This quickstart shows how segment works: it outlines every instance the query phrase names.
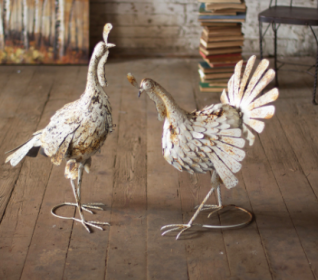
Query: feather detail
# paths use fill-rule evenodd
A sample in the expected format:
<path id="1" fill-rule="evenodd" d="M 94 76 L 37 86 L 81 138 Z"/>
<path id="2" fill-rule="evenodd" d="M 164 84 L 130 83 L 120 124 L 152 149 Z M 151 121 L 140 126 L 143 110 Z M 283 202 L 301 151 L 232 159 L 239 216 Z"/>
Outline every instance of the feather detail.
<path id="1" fill-rule="evenodd" d="M 64 158 L 65 154 L 66 154 L 69 147 L 69 145 L 73 137 L 73 135 L 71 134 L 69 135 L 68 135 L 60 146 L 56 154 L 51 157 L 51 159 L 52 163 L 56 165 L 60 165 L 62 161 Z"/>
<path id="2" fill-rule="evenodd" d="M 218 127 L 217 125 L 217 129 L 221 130 L 225 130 L 231 127 L 231 125 L 227 123 L 221 123 Z"/>
<path id="3" fill-rule="evenodd" d="M 204 112 L 204 114 L 208 116 L 209 115 L 214 111 L 214 104 L 211 105 L 203 109 L 202 112 Z"/>
<path id="4" fill-rule="evenodd" d="M 245 145 L 245 140 L 241 138 L 231 137 L 227 137 L 224 136 L 220 137 L 220 140 L 215 140 L 215 143 L 218 143 L 220 141 L 224 143 L 226 143 L 239 148 L 243 148 Z"/>
<path id="5" fill-rule="evenodd" d="M 200 139 L 204 137 L 204 134 L 193 131 L 191 131 L 191 133 L 193 137 L 193 138 Z"/>
<path id="6" fill-rule="evenodd" d="M 272 105 L 268 105 L 270 106 L 265 106 L 258 108 L 252 110 L 250 114 L 250 118 L 255 118 L 268 119 L 272 118 L 275 112 L 275 107 Z"/>
<path id="7" fill-rule="evenodd" d="M 175 168 L 182 172 L 183 170 L 181 166 L 178 162 L 174 161 L 173 160 L 172 164 Z"/>
<path id="8" fill-rule="evenodd" d="M 211 121 L 213 122 L 207 122 L 205 126 L 207 129 L 211 129 L 220 125 L 220 123 L 215 121 Z"/>
<path id="9" fill-rule="evenodd" d="M 204 133 L 207 135 L 212 136 L 219 132 L 221 130 L 218 128 L 208 128 L 206 132 Z"/>
<path id="10" fill-rule="evenodd" d="M 185 157 L 184 159 L 183 157 L 183 161 L 186 163 L 190 165 L 194 163 L 193 162 L 189 157 Z"/>
<path id="11" fill-rule="evenodd" d="M 189 152 L 188 151 L 187 156 L 194 160 L 195 158 L 196 160 L 197 156 L 195 152 Z"/>
<path id="12" fill-rule="evenodd" d="M 15 152 L 6 158 L 5 163 L 9 162 L 10 160 L 10 164 L 13 166 L 16 166 L 28 153 L 33 147 L 37 147 L 41 146 L 41 142 L 40 140 L 41 134 L 37 134 L 27 142 L 19 147 Z"/>
<path id="13" fill-rule="evenodd" d="M 35 136 L 42 133 L 43 129 L 42 129 L 40 130 L 39 130 L 33 133 L 32 135 Z"/>
<path id="14" fill-rule="evenodd" d="M 255 140 L 255 136 L 247 126 L 243 123 L 243 133 L 245 136 L 245 137 L 249 143 L 250 147 L 251 146 L 253 145 Z"/>
<path id="15" fill-rule="evenodd" d="M 194 130 L 193 129 L 192 125 L 191 124 L 187 122 L 188 123 L 185 123 L 186 128 L 190 131 Z"/>
<path id="16" fill-rule="evenodd" d="M 244 73 L 241 81 L 240 88 L 237 99 L 241 101 L 243 97 L 244 91 L 248 80 L 250 76 L 250 74 L 253 68 L 256 58 L 256 56 L 254 55 L 252 56 L 251 56 L 246 65 Z M 239 102 L 236 104 L 237 108 L 240 106 L 240 102 Z"/>
<path id="17" fill-rule="evenodd" d="M 191 168 L 195 170 L 196 172 L 200 173 L 204 173 L 204 171 L 200 168 L 202 167 L 198 164 L 194 163 L 191 165 Z"/>
<path id="18" fill-rule="evenodd" d="M 198 145 L 197 147 L 194 143 L 190 142 L 189 141 L 188 145 L 192 152 L 196 152 L 198 149 Z"/>
<path id="19" fill-rule="evenodd" d="M 211 148 L 207 146 L 203 146 L 199 148 L 201 149 L 201 150 L 207 153 L 211 152 Z"/>
<path id="20" fill-rule="evenodd" d="M 70 160 L 68 160 L 66 164 L 64 174 L 65 178 L 74 180 L 78 177 L 78 173 L 79 163 L 75 161 L 77 160 L 72 159 Z"/>
<path id="21" fill-rule="evenodd" d="M 236 107 L 240 102 L 240 100 L 238 95 L 241 79 L 241 74 L 243 62 L 243 59 L 236 64 L 234 72 L 233 90 L 233 101 Z"/>
<path id="22" fill-rule="evenodd" d="M 269 61 L 265 59 L 263 59 L 259 64 L 252 77 L 248 85 L 247 89 L 244 94 L 242 101 L 243 104 L 246 103 L 246 102 L 252 93 L 252 90 L 253 92 L 255 86 L 261 78 L 262 76 L 265 72 L 269 65 Z"/>
<path id="23" fill-rule="evenodd" d="M 199 115 L 201 116 L 197 116 L 195 122 L 201 123 L 202 122 L 206 120 L 207 118 L 207 116 L 205 115 Z"/>
<path id="24" fill-rule="evenodd" d="M 214 165 L 216 171 L 220 177 L 224 184 L 228 189 L 230 189 L 234 187 L 238 184 L 238 180 L 234 175 L 219 158 L 215 153 L 210 153 L 209 156 Z"/>
<path id="25" fill-rule="evenodd" d="M 257 132 L 260 133 L 264 130 L 265 125 L 264 122 L 254 119 L 246 119 L 248 120 L 244 121 L 246 125 L 250 126 L 253 129 Z"/>
<path id="26" fill-rule="evenodd" d="M 205 170 L 209 170 L 209 166 L 205 163 L 204 162 L 200 162 L 200 166 L 202 170 L 204 169 Z"/>
<path id="27" fill-rule="evenodd" d="M 250 104 L 248 105 L 247 110 L 251 111 L 252 110 L 255 108 L 257 108 L 267 104 L 274 101 L 278 98 L 279 93 L 277 88 L 274 88 L 268 92 L 260 97 Z"/>
<path id="28" fill-rule="evenodd" d="M 227 94 L 225 89 L 223 89 L 221 96 L 221 98 L 220 99 L 223 104 L 229 104 L 230 102 Z"/>
<path id="29" fill-rule="evenodd" d="M 185 137 L 188 141 L 191 141 L 193 138 L 190 132 L 188 131 L 184 131 L 183 133 Z"/>
<path id="30" fill-rule="evenodd" d="M 220 135 L 227 136 L 237 137 L 241 137 L 241 129 L 237 128 L 233 128 L 235 129 L 228 129 L 222 130 L 216 134 Z"/>
<path id="31" fill-rule="evenodd" d="M 210 140 L 206 139 L 200 139 L 199 141 L 204 145 L 211 145 L 212 144 Z"/>
<path id="32" fill-rule="evenodd" d="M 234 104 L 233 90 L 234 82 L 234 76 L 233 74 L 228 82 L 228 92 L 229 104 Z"/>
<path id="33" fill-rule="evenodd" d="M 193 126 L 193 130 L 196 132 L 200 132 L 198 133 L 202 132 L 205 132 L 207 129 L 205 127 L 201 126 Z"/>
<path id="34" fill-rule="evenodd" d="M 244 151 L 236 147 L 225 142 L 216 141 L 216 146 L 224 152 L 231 156 L 237 161 L 241 161 L 245 158 L 246 154 Z M 214 147 L 210 147 L 213 149 L 214 149 Z"/>
<path id="35" fill-rule="evenodd" d="M 188 145 L 186 145 L 188 144 L 180 141 L 179 144 L 181 149 L 182 149 L 186 152 L 187 152 L 191 151 Z"/>
<path id="36" fill-rule="evenodd" d="M 263 131 L 265 124 L 258 119 L 269 119 L 274 115 L 275 109 L 273 105 L 268 106 L 267 104 L 274 101 L 278 98 L 278 90 L 274 89 L 259 97 L 259 95 L 275 76 L 275 71 L 271 69 L 267 70 L 269 65 L 269 61 L 265 59 L 260 62 L 248 84 L 249 77 L 251 76 L 252 70 L 256 57 L 254 56 L 248 60 L 242 79 L 240 80 L 239 91 L 235 98 L 235 102 L 229 98 L 229 105 L 238 108 L 243 124 L 239 125 L 244 132 L 244 137 L 246 137 L 251 146 L 254 142 L 255 138 L 250 128 L 259 133 Z M 240 69 L 239 65 L 235 74 L 235 77 L 239 77 Z M 228 121 L 232 120 L 232 126 L 233 124 L 233 117 L 230 117 Z M 237 92 L 236 85 L 233 93 Z M 229 92 L 232 87 L 229 83 Z"/>
<path id="37" fill-rule="evenodd" d="M 230 170 L 231 171 L 234 173 L 237 173 L 241 168 L 243 166 L 232 157 L 228 154 L 224 152 L 217 147 L 213 147 L 213 150 L 217 155 Z"/>
<path id="38" fill-rule="evenodd" d="M 198 147 L 201 147 L 202 145 L 201 141 L 200 143 L 201 138 L 200 140 L 196 139 L 194 139 L 193 138 L 192 143 Z"/>
<path id="39" fill-rule="evenodd" d="M 168 153 L 164 153 L 164 157 L 166 161 L 170 164 L 172 164 L 173 160 L 172 156 Z"/>
<path id="40" fill-rule="evenodd" d="M 261 92 L 274 78 L 275 76 L 275 72 L 273 69 L 269 69 L 258 83 L 250 94 L 250 95 L 244 102 L 248 104 L 252 102 Z"/>
<path id="41" fill-rule="evenodd" d="M 91 163 L 92 161 L 91 156 L 86 162 L 84 165 L 84 169 L 86 172 L 87 173 L 91 172 L 90 171 Z"/>

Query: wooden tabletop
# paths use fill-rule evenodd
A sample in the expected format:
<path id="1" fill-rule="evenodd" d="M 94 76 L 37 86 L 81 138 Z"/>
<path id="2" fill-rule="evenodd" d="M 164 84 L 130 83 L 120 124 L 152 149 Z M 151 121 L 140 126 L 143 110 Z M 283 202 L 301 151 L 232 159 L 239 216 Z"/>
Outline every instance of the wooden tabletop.
<path id="1" fill-rule="evenodd" d="M 210 174 L 192 176 L 186 173 L 181 173 L 166 163 L 162 156 L 161 146 L 162 122 L 158 122 L 155 106 L 147 96 L 137 97 L 137 90 L 130 85 L 126 79 L 127 72 L 132 72 L 139 81 L 145 77 L 153 78 L 172 93 L 178 103 L 185 109 L 190 111 L 219 101 L 219 93 L 199 93 L 198 86 L 197 60 L 183 59 L 146 59 L 125 61 L 111 60 L 107 63 L 106 70 L 109 85 L 107 89 L 113 109 L 115 130 L 108 138 L 100 153 L 94 156 L 90 174 L 84 174 L 82 202 L 105 202 L 105 211 L 96 211 L 95 216 L 85 213 L 86 219 L 106 221 L 112 224 L 103 231 L 94 230 L 92 234 L 87 233 L 80 223 L 54 218 L 50 212 L 52 207 L 62 202 L 74 200 L 70 184 L 64 177 L 64 166 L 53 166 L 48 158 L 41 156 L 26 159 L 14 168 L 4 162 L 6 156 L 4 152 L 26 141 L 33 132 L 44 127 L 56 110 L 68 102 L 75 100 L 84 90 L 87 66 L 0 66 L 0 210 L 0 279 L 78 279 L 107 279 L 111 280 L 128 279 L 181 279 L 245 279 L 307 279 L 318 278 L 318 108 L 311 103 L 312 77 L 302 73 L 281 71 L 279 76 L 280 96 L 276 104 L 276 116 L 267 122 L 264 132 L 256 138 L 254 146 L 247 149 L 247 156 L 243 163 L 243 169 L 238 175 L 240 182 L 237 187 L 229 191 L 222 187 L 223 203 L 240 205 L 253 212 L 255 219 L 248 227 L 232 230 L 203 230 L 199 228 L 185 233 L 177 242 L 174 233 L 161 237 L 160 227 L 167 224 L 187 222 L 194 213 L 194 206 L 200 203 L 210 188 Z M 225 224 L 235 220 L 235 216 L 224 213 L 207 220 L 205 212 L 199 216 L 199 222 Z M 58 210 L 65 215 L 73 216 L 75 212 L 73 207 Z M 313 58 L 306 61 L 314 63 Z"/>

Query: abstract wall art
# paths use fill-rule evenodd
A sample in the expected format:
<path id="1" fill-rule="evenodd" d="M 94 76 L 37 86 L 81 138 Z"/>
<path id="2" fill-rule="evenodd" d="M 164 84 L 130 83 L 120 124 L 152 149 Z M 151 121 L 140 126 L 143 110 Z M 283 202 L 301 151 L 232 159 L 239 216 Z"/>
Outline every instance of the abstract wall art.
<path id="1" fill-rule="evenodd" d="M 89 46 L 89 4 L 88 0 L 0 0 L 0 64 L 83 64 L 88 62 Z"/>

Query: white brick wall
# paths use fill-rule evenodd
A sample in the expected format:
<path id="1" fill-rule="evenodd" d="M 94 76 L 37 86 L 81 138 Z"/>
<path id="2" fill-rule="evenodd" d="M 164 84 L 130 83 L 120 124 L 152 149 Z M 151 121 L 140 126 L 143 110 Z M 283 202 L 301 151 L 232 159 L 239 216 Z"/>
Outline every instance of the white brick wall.
<path id="1" fill-rule="evenodd" d="M 201 28 L 197 20 L 199 4 L 197 0 L 125 0 L 93 0 L 90 2 L 91 46 L 100 40 L 103 26 L 106 22 L 111 22 L 114 26 L 110 36 L 110 41 L 117 45 L 117 52 L 122 52 L 136 54 L 141 54 L 145 53 L 152 54 L 168 54 L 197 55 Z"/>
<path id="2" fill-rule="evenodd" d="M 117 45 L 116 51 L 128 54 L 165 54 L 188 55 L 197 55 L 201 28 L 197 20 L 199 2 L 196 0 L 96 0 L 90 0 L 90 28 L 91 46 L 95 45 L 101 38 L 103 25 L 107 22 L 113 23 L 114 27 L 110 36 L 110 41 Z M 309 28 L 307 27 L 282 25 L 278 32 L 278 51 L 280 55 L 314 55 L 316 52 L 316 44 Z M 245 35 L 245 41 L 243 50 L 245 54 L 259 53 L 259 33 L 257 16 L 259 12 L 267 8 L 269 4 L 269 0 L 245 0 L 248 7 L 247 21 L 243 26 L 243 31 Z M 272 30 L 268 30 L 263 47 L 264 55 L 273 54 L 273 49 Z M 318 0 L 293 0 L 295 5 L 307 7 L 316 7 Z M 288 5 L 290 0 L 278 0 L 279 3 Z"/>

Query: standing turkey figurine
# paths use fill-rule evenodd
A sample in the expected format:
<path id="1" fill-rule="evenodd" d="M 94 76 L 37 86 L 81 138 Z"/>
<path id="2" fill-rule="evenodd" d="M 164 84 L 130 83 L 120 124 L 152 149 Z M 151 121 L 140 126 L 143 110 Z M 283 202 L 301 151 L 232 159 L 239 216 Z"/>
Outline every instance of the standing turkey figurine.
<path id="1" fill-rule="evenodd" d="M 43 129 L 34 133 L 32 138 L 24 144 L 9 152 L 15 152 L 7 158 L 5 162 L 10 162 L 12 166 L 16 166 L 25 156 L 30 156 L 35 157 L 40 149 L 41 154 L 51 158 L 52 163 L 59 166 L 64 158 L 66 160 L 65 177 L 70 179 L 76 203 L 70 203 L 66 202 L 56 206 L 52 210 L 52 214 L 60 218 L 71 219 L 82 223 L 86 230 L 90 232 L 89 226 L 104 230 L 100 225 L 110 225 L 106 222 L 86 221 L 82 212 L 84 210 L 92 214 L 94 213 L 87 208 L 102 210 L 99 203 L 81 204 L 81 187 L 83 170 L 89 173 L 91 162 L 91 157 L 101 148 L 105 141 L 108 133 L 112 132 L 112 122 L 111 107 L 107 95 L 102 87 L 107 85 L 105 74 L 105 66 L 109 52 L 109 48 L 116 46 L 107 42 L 109 32 L 113 26 L 109 23 L 104 26 L 103 35 L 104 42 L 99 42 L 95 47 L 89 64 L 86 87 L 84 92 L 78 100 L 67 104 L 59 110 L 52 116 L 49 124 Z M 79 212 L 80 220 L 73 217 L 65 217 L 55 214 L 55 210 L 60 207 L 67 205 L 76 206 Z M 77 178 L 77 188 L 75 183 Z"/>
<path id="2" fill-rule="evenodd" d="M 212 210 L 208 217 L 213 213 L 223 208 L 220 191 L 220 183 L 224 184 L 226 188 L 231 189 L 239 183 L 235 175 L 242 167 L 241 162 L 245 156 L 244 148 L 246 139 L 253 146 L 255 137 L 251 129 L 259 133 L 263 131 L 265 124 L 258 119 L 269 119 L 274 115 L 275 107 L 267 104 L 276 100 L 279 94 L 276 87 L 263 95 L 259 96 L 264 88 L 272 81 L 275 75 L 275 71 L 271 69 L 267 70 L 270 61 L 263 59 L 251 77 L 251 73 L 256 59 L 253 55 L 247 62 L 245 70 L 242 75 L 243 60 L 236 64 L 234 73 L 228 83 L 228 91 L 224 89 L 221 95 L 221 103 L 208 106 L 201 110 L 189 113 L 179 107 L 171 95 L 161 85 L 149 78 L 143 79 L 139 88 L 134 77 L 130 73 L 126 76 L 132 85 L 139 89 L 139 97 L 144 91 L 155 102 L 159 120 L 164 120 L 162 142 L 163 156 L 167 162 L 180 171 L 186 171 L 190 173 L 205 173 L 209 171 L 213 171 L 211 179 L 212 188 L 198 207 L 194 215 L 187 224 L 174 224 L 165 226 L 160 229 L 165 231 L 161 234 L 179 230 L 176 240 L 186 230 L 192 226 L 195 219 L 202 210 Z M 211 205 L 205 204 L 215 188 L 217 191 L 218 205 Z M 218 226 L 200 225 L 207 228 L 214 228 Z M 239 224 L 232 226 L 224 226 L 228 228 L 243 225 Z M 242 208 L 239 208 L 245 212 L 250 213 Z M 247 223 L 251 221 L 251 216 Z"/>

